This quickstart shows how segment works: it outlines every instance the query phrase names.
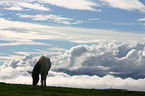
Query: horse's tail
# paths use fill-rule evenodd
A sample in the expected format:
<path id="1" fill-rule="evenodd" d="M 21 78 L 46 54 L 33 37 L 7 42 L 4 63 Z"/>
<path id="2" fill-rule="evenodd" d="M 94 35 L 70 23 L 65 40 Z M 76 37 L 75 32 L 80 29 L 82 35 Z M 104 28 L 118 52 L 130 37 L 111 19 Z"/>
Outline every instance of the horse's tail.
<path id="1" fill-rule="evenodd" d="M 33 84 L 33 85 L 37 85 L 37 84 L 39 80 L 39 75 L 41 67 L 41 65 L 38 61 L 34 68 L 32 72 Z"/>

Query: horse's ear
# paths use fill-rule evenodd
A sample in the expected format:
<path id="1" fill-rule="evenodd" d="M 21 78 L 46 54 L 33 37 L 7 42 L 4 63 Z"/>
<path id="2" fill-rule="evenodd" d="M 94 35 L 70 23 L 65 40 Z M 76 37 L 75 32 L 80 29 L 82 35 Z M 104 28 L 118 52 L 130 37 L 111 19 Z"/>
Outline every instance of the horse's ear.
<path id="1" fill-rule="evenodd" d="M 26 71 L 31 75 L 32 75 L 32 71 Z"/>

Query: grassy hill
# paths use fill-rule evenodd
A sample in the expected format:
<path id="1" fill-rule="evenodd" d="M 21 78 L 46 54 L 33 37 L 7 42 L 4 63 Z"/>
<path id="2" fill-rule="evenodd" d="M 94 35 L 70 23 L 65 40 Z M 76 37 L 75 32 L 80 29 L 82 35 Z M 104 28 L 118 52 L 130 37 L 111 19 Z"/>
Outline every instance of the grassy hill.
<path id="1" fill-rule="evenodd" d="M 128 91 L 124 90 L 110 89 L 87 89 L 73 88 L 57 87 L 48 87 L 50 86 L 46 87 L 36 86 L 29 85 L 13 84 L 0 83 L 0 96 L 145 96 L 145 92 Z"/>

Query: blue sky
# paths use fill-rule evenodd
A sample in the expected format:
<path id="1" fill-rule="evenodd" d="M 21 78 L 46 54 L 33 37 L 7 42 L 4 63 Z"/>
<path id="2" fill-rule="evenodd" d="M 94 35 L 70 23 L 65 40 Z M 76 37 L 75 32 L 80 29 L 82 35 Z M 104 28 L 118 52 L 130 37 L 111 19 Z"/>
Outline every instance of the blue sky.
<path id="1" fill-rule="evenodd" d="M 20 58 L 18 57 L 25 54 L 16 54 L 20 52 L 32 53 L 37 51 L 35 50 L 43 50 L 47 51 L 50 47 L 55 49 L 52 51 L 63 51 L 77 45 L 86 43 L 90 45 L 95 44 L 102 41 L 114 41 L 119 43 L 122 42 L 144 42 L 145 16 L 144 18 L 145 10 L 145 1 L 141 0 L 82 0 L 57 0 L 10 0 L 12 1 L 6 0 L 2 0 L 0 3 L 0 19 L 1 24 L 0 35 L 2 37 L 0 42 L 1 46 L 1 55 L 5 57 L 3 59 L 1 56 L 2 62 L 11 59 Z M 5 55 L 12 58 L 6 59 Z M 43 39 L 43 34 L 45 36 Z M 29 42 L 30 44 L 26 43 Z M 42 53 L 37 52 L 40 54 Z"/>
<path id="2" fill-rule="evenodd" d="M 54 48 L 53 52 L 54 51 L 63 51 L 77 45 L 86 43 L 90 45 L 95 44 L 102 41 L 114 41 L 119 43 L 122 42 L 144 42 L 145 17 L 145 1 L 141 0 L 78 0 L 47 0 L 2 0 L 0 3 L 0 19 L 1 24 L 0 35 L 2 37 L 0 43 L 1 54 L 4 58 L 1 57 L 2 62 L 11 59 L 20 58 L 18 57 L 25 54 L 18 54 L 16 53 L 21 52 L 32 53 L 37 51 L 35 50 L 43 50 L 48 51 L 49 48 Z M 11 58 L 6 59 L 7 56 Z M 41 55 L 42 53 L 37 52 Z M 43 34 L 45 36 L 43 39 Z M 26 43 L 29 42 L 30 44 Z"/>
<path id="3" fill-rule="evenodd" d="M 20 83 L 31 84 L 30 80 L 31 78 L 27 71 L 30 71 L 35 64 L 40 55 L 44 55 L 50 57 L 52 61 L 53 65 L 52 69 L 50 72 L 50 79 L 48 79 L 49 84 L 53 86 L 69 86 L 73 87 L 94 88 L 109 88 L 113 87 L 134 90 L 144 90 L 145 78 L 144 80 L 145 72 L 144 70 L 145 64 L 144 65 L 145 58 L 145 1 L 144 0 L 1 0 L 0 3 L 0 72 L 0 81 L 16 83 Z M 16 78 L 12 77 L 15 73 Z M 115 84 L 114 81 L 119 81 Z M 84 80 L 85 84 L 81 81 Z M 119 85 L 118 82 L 122 82 Z M 96 81 L 100 81 L 99 83 Z M 28 78 L 30 79 L 23 79 Z M 61 80 L 63 81 L 56 81 Z"/>

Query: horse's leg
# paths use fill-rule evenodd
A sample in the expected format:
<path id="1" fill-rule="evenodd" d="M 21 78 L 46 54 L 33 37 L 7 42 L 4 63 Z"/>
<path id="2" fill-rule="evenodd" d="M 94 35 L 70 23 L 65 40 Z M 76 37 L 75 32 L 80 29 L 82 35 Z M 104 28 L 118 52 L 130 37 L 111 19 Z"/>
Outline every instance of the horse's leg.
<path id="1" fill-rule="evenodd" d="M 43 80 L 41 80 L 41 86 L 43 86 Z"/>
<path id="2" fill-rule="evenodd" d="M 44 81 L 44 86 L 46 86 L 46 78 Z"/>
<path id="3" fill-rule="evenodd" d="M 44 84 L 44 73 L 41 73 L 41 86 L 45 85 Z"/>
<path id="4" fill-rule="evenodd" d="M 46 81 L 48 73 L 47 71 L 44 76 L 44 86 L 46 86 Z"/>

